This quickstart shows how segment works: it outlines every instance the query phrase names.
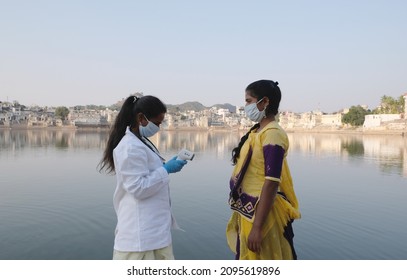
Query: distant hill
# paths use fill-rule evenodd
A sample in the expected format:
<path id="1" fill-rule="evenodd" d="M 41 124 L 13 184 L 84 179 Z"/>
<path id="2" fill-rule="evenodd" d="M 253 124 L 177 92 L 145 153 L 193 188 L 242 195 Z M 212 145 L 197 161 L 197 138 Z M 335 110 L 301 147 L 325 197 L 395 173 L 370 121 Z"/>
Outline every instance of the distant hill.
<path id="1" fill-rule="evenodd" d="M 227 103 L 223 104 L 216 104 L 212 106 L 208 107 L 204 106 L 199 102 L 194 102 L 184 102 L 186 103 L 176 105 L 166 104 L 168 111 L 170 112 L 185 111 L 192 110 L 197 112 L 214 107 L 225 109 L 227 109 L 231 112 L 235 112 L 237 108 L 233 105 Z"/>
<path id="2" fill-rule="evenodd" d="M 230 112 L 235 113 L 236 111 L 236 106 L 228 103 L 220 104 L 216 104 L 209 107 L 204 106 L 204 105 L 197 101 L 189 101 L 191 102 L 187 102 L 180 104 L 175 105 L 169 104 L 165 104 L 168 110 L 168 112 L 172 113 L 190 111 L 192 110 L 198 112 L 215 107 L 224 109 L 228 109 Z M 113 110 L 120 110 L 120 109 L 123 104 L 125 100 L 126 99 L 123 99 L 113 104 L 108 107 Z M 144 96 L 140 93 L 136 93 L 135 95 L 140 96 Z"/>
<path id="3" fill-rule="evenodd" d="M 184 102 L 186 103 L 176 105 L 166 104 L 167 108 L 169 112 L 188 111 L 188 110 L 201 111 L 206 109 L 208 108 L 198 102 Z"/>

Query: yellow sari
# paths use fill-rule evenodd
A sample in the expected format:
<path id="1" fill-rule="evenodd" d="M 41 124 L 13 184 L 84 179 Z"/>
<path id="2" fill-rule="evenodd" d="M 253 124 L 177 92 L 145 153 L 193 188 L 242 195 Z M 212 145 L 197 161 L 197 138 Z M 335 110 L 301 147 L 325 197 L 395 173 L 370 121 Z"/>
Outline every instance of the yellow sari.
<path id="1" fill-rule="evenodd" d="M 227 226 L 226 235 L 229 247 L 236 255 L 236 259 L 249 260 L 290 259 L 296 259 L 296 255 L 292 241 L 293 235 L 291 224 L 294 219 L 300 218 L 298 203 L 293 187 L 290 171 L 287 164 L 286 157 L 289 145 L 287 135 L 277 122 L 271 122 L 258 133 L 253 131 L 249 135 L 240 152 L 240 156 L 234 169 L 230 182 L 231 193 L 229 203 L 233 212 Z M 279 190 L 270 212 L 262 228 L 263 239 L 260 253 L 254 253 L 248 249 L 247 242 L 255 216 L 256 208 L 265 179 L 279 182 Z"/>

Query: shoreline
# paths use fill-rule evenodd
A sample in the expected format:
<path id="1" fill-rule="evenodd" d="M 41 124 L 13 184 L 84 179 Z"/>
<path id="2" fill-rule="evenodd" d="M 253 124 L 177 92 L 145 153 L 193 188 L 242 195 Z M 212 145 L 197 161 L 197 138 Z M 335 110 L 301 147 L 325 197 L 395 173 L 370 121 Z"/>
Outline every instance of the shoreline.
<path id="1" fill-rule="evenodd" d="M 364 135 L 396 135 L 403 136 L 407 135 L 407 130 L 400 130 L 380 129 L 375 130 L 369 129 L 362 129 L 358 128 L 360 129 L 339 129 L 341 130 L 335 129 L 286 129 L 284 130 L 288 133 L 293 133 L 314 134 L 343 134 Z"/>
<path id="2" fill-rule="evenodd" d="M 353 128 L 345 129 L 317 128 L 309 129 L 298 128 L 294 129 L 286 129 L 282 128 L 288 133 L 315 134 L 349 134 L 372 135 L 398 135 L 403 137 L 407 135 L 407 129 L 387 129 L 385 128 L 373 129 Z M 0 130 L 41 130 L 64 131 L 109 131 L 111 127 L 88 127 L 66 126 L 61 126 L 35 127 L 37 126 L 30 127 L 23 125 L 4 126 L 0 125 Z M 248 130 L 247 129 L 220 127 L 198 128 L 200 127 L 183 127 L 179 128 L 162 129 L 164 131 L 190 131 L 205 132 L 203 131 L 212 132 L 244 132 Z"/>

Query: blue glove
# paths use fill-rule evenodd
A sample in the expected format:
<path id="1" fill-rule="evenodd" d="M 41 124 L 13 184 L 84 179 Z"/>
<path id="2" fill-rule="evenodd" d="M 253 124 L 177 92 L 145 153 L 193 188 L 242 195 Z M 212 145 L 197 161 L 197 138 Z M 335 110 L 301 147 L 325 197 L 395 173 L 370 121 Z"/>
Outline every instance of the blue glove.
<path id="1" fill-rule="evenodd" d="M 164 167 L 167 171 L 169 173 L 175 173 L 180 171 L 187 162 L 186 160 L 176 160 L 177 156 L 176 156 L 171 159 L 172 160 L 167 161 L 164 165 Z"/>

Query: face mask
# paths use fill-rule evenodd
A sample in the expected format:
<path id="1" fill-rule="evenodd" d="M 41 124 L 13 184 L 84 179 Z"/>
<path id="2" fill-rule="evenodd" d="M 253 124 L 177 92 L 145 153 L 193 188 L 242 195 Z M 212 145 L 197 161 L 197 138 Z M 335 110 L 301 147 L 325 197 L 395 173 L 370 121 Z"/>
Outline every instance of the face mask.
<path id="1" fill-rule="evenodd" d="M 263 98 L 258 101 L 258 102 L 250 104 L 245 106 L 244 110 L 249 119 L 255 122 L 259 122 L 266 116 L 265 109 L 266 109 L 265 107 L 263 111 L 259 111 L 258 107 L 257 109 L 257 104 L 263 100 Z"/>
<path id="2" fill-rule="evenodd" d="M 146 119 L 148 122 L 148 123 L 145 127 L 141 125 L 140 124 L 139 131 L 141 136 L 146 137 L 150 137 L 157 133 L 160 129 L 159 127 L 152 122 L 150 121 L 146 118 Z"/>

